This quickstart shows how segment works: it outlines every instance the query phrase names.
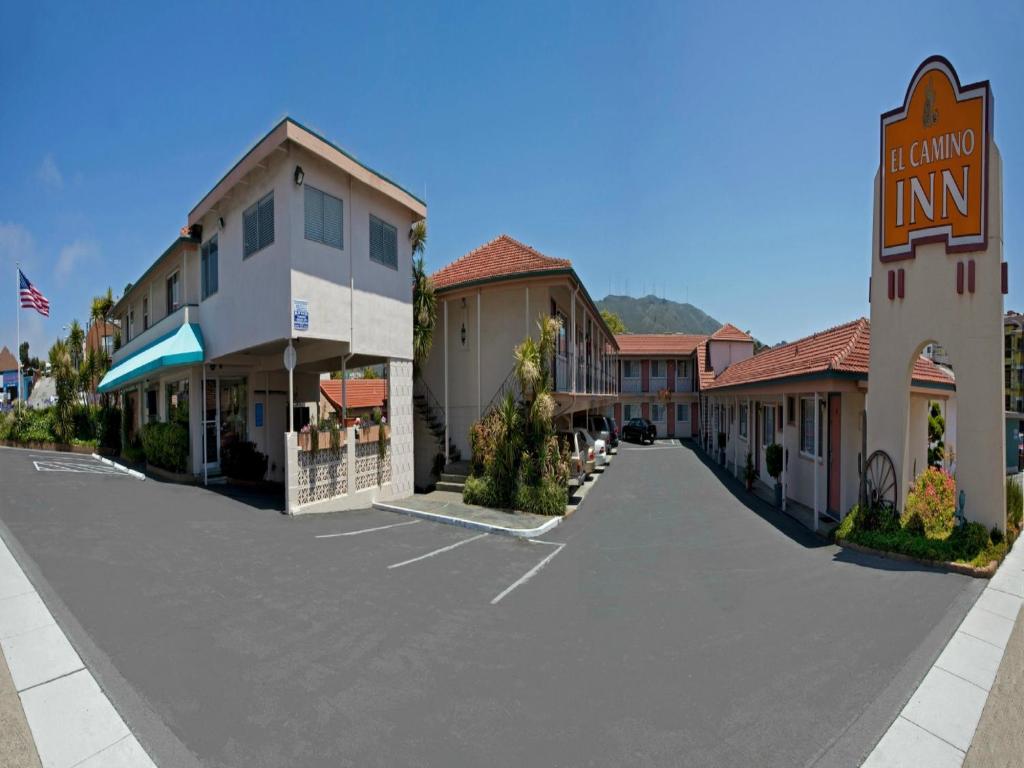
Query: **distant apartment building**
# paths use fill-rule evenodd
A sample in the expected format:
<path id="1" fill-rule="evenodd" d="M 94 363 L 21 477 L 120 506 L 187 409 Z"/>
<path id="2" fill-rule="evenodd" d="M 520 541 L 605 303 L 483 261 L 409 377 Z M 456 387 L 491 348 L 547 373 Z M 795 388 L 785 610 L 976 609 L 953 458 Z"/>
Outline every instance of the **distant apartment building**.
<path id="1" fill-rule="evenodd" d="M 89 325 L 85 338 L 85 351 L 103 352 L 108 358 L 112 357 L 115 350 L 116 340 L 121 331 L 116 321 L 96 320 Z"/>
<path id="2" fill-rule="evenodd" d="M 1009 310 L 1004 317 L 1004 374 L 1006 425 L 1006 468 L 1009 473 L 1024 470 L 1024 314 Z"/>
<path id="3" fill-rule="evenodd" d="M 220 474 L 223 451 L 239 441 L 253 442 L 268 458 L 268 479 L 284 482 L 289 512 L 368 505 L 374 497 L 404 495 L 412 491 L 412 386 L 411 225 L 427 216 L 424 202 L 318 135 L 287 117 L 245 153 L 189 213 L 187 226 L 113 307 L 123 341 L 98 389 L 119 394 L 130 434 L 150 421 L 185 420 L 189 430 L 189 472 L 205 479 Z M 319 402 L 321 373 L 382 364 L 387 365 L 390 441 L 377 467 L 378 446 L 355 443 L 350 433 L 341 449 L 314 460 L 298 448 L 293 427 L 296 404 Z"/>

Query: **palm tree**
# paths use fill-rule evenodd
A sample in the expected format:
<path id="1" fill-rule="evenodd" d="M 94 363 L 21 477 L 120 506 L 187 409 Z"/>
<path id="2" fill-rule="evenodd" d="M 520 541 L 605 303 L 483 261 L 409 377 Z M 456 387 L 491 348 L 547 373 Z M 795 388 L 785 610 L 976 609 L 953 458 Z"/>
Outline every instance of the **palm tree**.
<path id="1" fill-rule="evenodd" d="M 73 436 L 74 427 L 73 420 L 73 408 L 75 401 L 75 370 L 72 366 L 67 341 L 59 339 L 52 346 L 49 351 L 49 360 L 54 380 L 57 398 L 57 403 L 54 410 L 53 425 L 54 432 L 59 441 L 69 443 Z"/>
<path id="2" fill-rule="evenodd" d="M 418 371 L 429 355 L 432 345 L 432 338 L 436 320 L 436 298 L 432 282 L 426 272 L 423 254 L 427 240 L 426 222 L 421 220 L 412 226 L 409 236 L 413 254 L 413 341 L 414 367 Z"/>
<path id="3" fill-rule="evenodd" d="M 72 367 L 77 370 L 81 365 L 82 361 L 85 337 L 83 330 L 77 319 L 73 319 L 70 325 L 67 341 L 69 355 Z"/>

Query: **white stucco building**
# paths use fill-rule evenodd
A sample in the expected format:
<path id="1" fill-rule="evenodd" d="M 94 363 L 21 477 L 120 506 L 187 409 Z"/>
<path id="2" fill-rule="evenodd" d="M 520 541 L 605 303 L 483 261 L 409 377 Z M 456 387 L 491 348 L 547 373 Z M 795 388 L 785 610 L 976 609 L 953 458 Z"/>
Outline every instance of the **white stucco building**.
<path id="1" fill-rule="evenodd" d="M 219 474 L 222 449 L 233 441 L 248 440 L 269 457 L 267 478 L 285 483 L 289 512 L 366 504 L 373 495 L 404 495 L 412 491 L 412 338 L 410 226 L 426 217 L 426 203 L 323 138 L 287 117 L 256 143 L 192 209 L 182 233 L 113 307 L 122 329 L 122 344 L 100 390 L 121 393 L 131 428 L 168 418 L 173 408 L 187 404 L 190 441 L 189 471 L 202 479 Z M 287 436 L 293 416 L 301 425 L 307 413 L 290 411 L 290 403 L 318 402 L 321 372 L 387 363 L 390 439 L 386 464 L 371 487 L 355 467 L 363 453 L 350 429 L 341 448 L 316 458 L 318 471 Z M 283 359 L 289 345 L 295 350 L 292 384 Z"/>

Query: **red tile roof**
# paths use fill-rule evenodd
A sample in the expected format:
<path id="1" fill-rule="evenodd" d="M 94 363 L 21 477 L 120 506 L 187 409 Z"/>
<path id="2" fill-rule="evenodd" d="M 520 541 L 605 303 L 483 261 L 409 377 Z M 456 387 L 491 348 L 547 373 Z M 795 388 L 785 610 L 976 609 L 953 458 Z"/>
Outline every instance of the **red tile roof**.
<path id="1" fill-rule="evenodd" d="M 567 259 L 550 257 L 504 234 L 473 250 L 434 273 L 431 278 L 436 289 L 448 289 L 461 285 L 496 278 L 562 269 L 571 269 L 571 262 Z"/>
<path id="2" fill-rule="evenodd" d="M 753 340 L 751 336 L 730 323 L 726 323 L 709 337 L 717 341 L 731 341 L 752 342 Z"/>
<path id="3" fill-rule="evenodd" d="M 699 387 L 703 390 L 709 388 L 714 382 L 715 377 L 714 372 L 707 355 L 707 341 L 696 346 L 696 354 L 698 378 Z"/>
<path id="4" fill-rule="evenodd" d="M 708 383 L 707 388 L 717 388 L 749 384 L 812 374 L 854 373 L 867 377 L 869 366 L 870 338 L 870 323 L 865 317 L 835 327 L 787 344 L 763 351 L 748 359 L 732 365 Z M 914 363 L 913 380 L 930 383 L 953 384 L 954 380 L 948 371 L 936 365 L 930 360 L 922 356 Z M 702 379 L 701 386 L 706 387 Z"/>
<path id="5" fill-rule="evenodd" d="M 387 396 L 387 381 L 383 379 L 348 379 L 346 383 L 346 398 L 348 408 L 352 409 L 382 407 Z M 319 385 L 323 395 L 338 412 L 342 409 L 342 380 L 322 380 Z"/>
<path id="6" fill-rule="evenodd" d="M 703 343 L 709 337 L 705 335 L 672 333 L 650 334 L 630 334 L 617 334 L 615 338 L 622 356 L 650 355 L 683 356 L 692 355 L 697 346 Z"/>

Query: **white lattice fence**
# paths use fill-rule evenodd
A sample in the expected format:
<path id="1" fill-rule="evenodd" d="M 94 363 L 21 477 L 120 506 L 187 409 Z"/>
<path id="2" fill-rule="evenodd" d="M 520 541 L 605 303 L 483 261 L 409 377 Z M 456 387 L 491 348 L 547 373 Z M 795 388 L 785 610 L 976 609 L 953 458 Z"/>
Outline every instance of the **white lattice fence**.
<path id="1" fill-rule="evenodd" d="M 355 447 L 355 490 L 360 491 L 389 482 L 391 478 L 390 439 L 387 439 L 385 446 L 382 465 L 378 441 L 374 441 L 357 443 Z"/>
<path id="2" fill-rule="evenodd" d="M 326 448 L 316 452 L 308 451 L 298 451 L 297 492 L 297 503 L 304 504 L 325 500 L 344 495 L 348 492 L 348 469 L 347 444 L 337 449 Z"/>

